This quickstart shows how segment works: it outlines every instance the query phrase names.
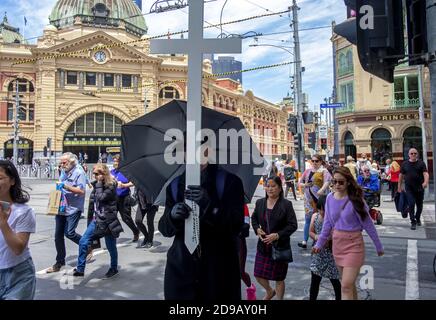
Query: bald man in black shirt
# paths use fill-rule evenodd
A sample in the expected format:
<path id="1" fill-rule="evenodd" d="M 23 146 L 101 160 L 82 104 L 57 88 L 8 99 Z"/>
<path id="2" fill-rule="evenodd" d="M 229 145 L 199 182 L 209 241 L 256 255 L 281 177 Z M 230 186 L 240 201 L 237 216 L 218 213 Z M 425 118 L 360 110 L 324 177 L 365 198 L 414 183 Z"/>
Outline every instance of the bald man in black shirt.
<path id="1" fill-rule="evenodd" d="M 404 161 L 401 166 L 398 187 L 398 192 L 406 191 L 407 198 L 410 209 L 411 230 L 416 230 L 416 225 L 421 226 L 421 221 L 420 219 L 423 208 L 424 193 L 424 189 L 428 187 L 429 181 L 429 176 L 426 165 L 422 160 L 418 160 L 418 150 L 412 147 L 409 151 L 409 160 Z M 417 209 L 415 215 L 415 203 Z"/>

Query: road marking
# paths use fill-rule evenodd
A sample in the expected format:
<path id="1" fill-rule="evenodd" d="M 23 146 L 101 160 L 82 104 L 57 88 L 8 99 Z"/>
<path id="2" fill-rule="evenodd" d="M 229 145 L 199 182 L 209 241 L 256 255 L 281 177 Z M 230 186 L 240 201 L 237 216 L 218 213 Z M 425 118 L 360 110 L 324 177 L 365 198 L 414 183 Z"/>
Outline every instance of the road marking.
<path id="1" fill-rule="evenodd" d="M 93 253 L 93 257 L 100 255 L 109 251 L 106 249 L 102 249 L 100 250 L 94 250 Z M 129 240 L 128 242 L 125 242 L 117 244 L 117 248 L 127 247 L 131 245 L 133 243 Z M 47 274 L 46 270 L 47 271 L 50 267 L 49 267 L 42 270 L 36 272 L 37 275 Z M 139 243 L 139 240 L 144 239 L 144 236 L 140 236 L 138 241 Z M 156 235 L 160 233 L 159 231 L 155 231 L 154 234 Z"/>
<path id="2" fill-rule="evenodd" d="M 419 300 L 419 288 L 418 265 L 418 255 L 417 240 L 408 240 L 407 258 L 406 281 L 405 300 Z"/>

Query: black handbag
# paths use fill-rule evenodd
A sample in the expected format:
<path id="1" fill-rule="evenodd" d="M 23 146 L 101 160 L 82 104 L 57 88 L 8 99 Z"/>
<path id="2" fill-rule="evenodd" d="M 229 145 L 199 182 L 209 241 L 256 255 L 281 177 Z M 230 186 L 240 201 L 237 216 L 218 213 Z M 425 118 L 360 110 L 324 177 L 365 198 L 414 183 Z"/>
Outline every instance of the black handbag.
<path id="1" fill-rule="evenodd" d="M 279 262 L 293 262 L 292 251 L 290 246 L 289 244 L 289 248 L 280 248 L 276 246 L 278 245 L 273 243 L 272 246 L 272 260 Z M 269 219 L 270 218 L 266 219 L 268 231 L 269 234 L 270 232 Z"/>
<path id="2" fill-rule="evenodd" d="M 286 249 L 278 248 L 273 244 L 272 249 L 272 260 L 282 262 L 293 262 L 292 251 L 290 247 Z"/>

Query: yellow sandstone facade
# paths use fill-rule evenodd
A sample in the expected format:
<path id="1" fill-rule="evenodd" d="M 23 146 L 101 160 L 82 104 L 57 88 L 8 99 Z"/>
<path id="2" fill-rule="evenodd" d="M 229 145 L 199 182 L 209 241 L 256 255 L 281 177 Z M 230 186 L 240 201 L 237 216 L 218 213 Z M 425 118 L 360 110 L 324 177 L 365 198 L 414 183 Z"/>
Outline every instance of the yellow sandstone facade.
<path id="1" fill-rule="evenodd" d="M 395 84 L 388 83 L 364 71 L 360 64 L 356 47 L 340 36 L 334 35 L 332 39 L 334 45 L 336 58 L 336 81 L 337 101 L 344 103 L 345 107 L 337 110 L 337 116 L 339 123 L 340 160 L 345 161 L 346 156 L 351 155 L 356 159 L 360 157 L 361 153 L 365 153 L 371 158 L 383 165 L 388 158 L 399 161 L 407 159 L 408 150 L 412 147 L 417 148 L 422 159 L 421 121 L 419 114 L 419 100 L 422 95 L 424 102 L 425 120 L 425 126 L 429 164 L 430 170 L 432 166 L 432 154 L 430 84 L 428 68 L 424 68 L 422 79 L 424 90 L 420 93 L 418 83 L 418 70 L 416 66 L 401 65 L 395 69 Z"/>
<path id="2" fill-rule="evenodd" d="M 47 139 L 51 139 L 51 149 L 55 157 L 66 151 L 87 153 L 89 162 L 96 162 L 99 156 L 110 148 L 121 146 L 121 125 L 157 108 L 173 99 L 187 99 L 187 57 L 182 55 L 150 55 L 148 37 L 137 30 L 146 30 L 145 23 L 138 29 L 120 20 L 109 25 L 97 26 L 89 22 L 89 15 L 76 15 L 68 20 L 51 20 L 51 24 L 46 27 L 35 45 L 25 44 L 17 33 L 18 41 L 10 42 L 0 35 L 0 157 L 12 157 L 13 114 L 15 105 L 16 79 L 19 78 L 19 94 L 21 107 L 18 114 L 20 121 L 19 159 L 26 163 L 44 157 L 44 149 L 47 145 Z M 261 151 L 268 155 L 277 156 L 294 154 L 287 128 L 288 106 L 280 106 L 256 97 L 252 91 L 244 91 L 239 83 L 229 79 L 218 79 L 211 77 L 203 81 L 203 105 L 239 117 L 253 136 Z M 265 146 L 264 131 L 270 128 L 273 134 L 271 149 Z M 204 60 L 204 75 L 212 75 L 210 61 Z M 54 54 L 74 52 L 88 48 L 79 53 L 40 59 Z M 124 46 L 119 43 L 142 39 L 142 41 Z M 23 64 L 13 64 L 26 59 L 39 59 Z M 108 5 L 117 1 L 100 1 Z M 118 1 L 120 5 L 127 5 L 127 1 Z M 255 135 L 254 129 L 259 130 L 259 134 Z M 100 49 L 101 45 L 111 47 Z"/>

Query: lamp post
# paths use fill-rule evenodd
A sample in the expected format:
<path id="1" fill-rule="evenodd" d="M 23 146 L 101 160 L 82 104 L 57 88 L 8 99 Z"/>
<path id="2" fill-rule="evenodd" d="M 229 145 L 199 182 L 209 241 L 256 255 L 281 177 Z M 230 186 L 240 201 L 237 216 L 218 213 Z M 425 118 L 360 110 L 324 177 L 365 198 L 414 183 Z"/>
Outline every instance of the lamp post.
<path id="1" fill-rule="evenodd" d="M 283 46 L 281 46 L 269 44 L 252 44 L 248 46 L 251 47 L 258 47 L 262 46 L 267 47 L 271 47 L 281 49 L 285 51 L 294 57 L 295 57 L 295 54 L 290 50 L 295 48 L 291 47 Z M 295 157 L 296 157 L 298 161 L 298 168 L 302 168 L 303 165 L 304 167 L 304 162 L 305 161 L 301 162 L 301 158 L 305 159 L 304 158 L 304 144 L 302 147 L 303 151 L 302 150 L 298 148 L 294 148 L 295 152 L 296 152 Z M 296 90 L 293 90 L 294 114 L 296 112 L 300 122 L 301 120 L 302 122 L 302 111 L 300 107 L 300 103 L 298 104 L 297 109 L 297 110 L 295 110 L 295 106 L 297 91 L 300 89 L 296 88 Z M 304 138 L 304 129 L 301 133 L 300 126 L 299 124 L 297 127 L 298 134 L 302 137 L 301 141 L 304 141 L 303 136 Z M 301 152 L 303 152 L 303 156 L 302 158 L 301 156 Z M 290 75 L 290 80 L 291 79 L 294 78 Z M 298 63 L 298 61 L 294 61 L 294 63 Z M 299 139 L 298 135 L 297 134 L 297 139 Z M 290 70 L 290 74 L 291 74 L 292 73 Z M 292 85 L 292 81 L 291 80 L 291 85 Z"/>

